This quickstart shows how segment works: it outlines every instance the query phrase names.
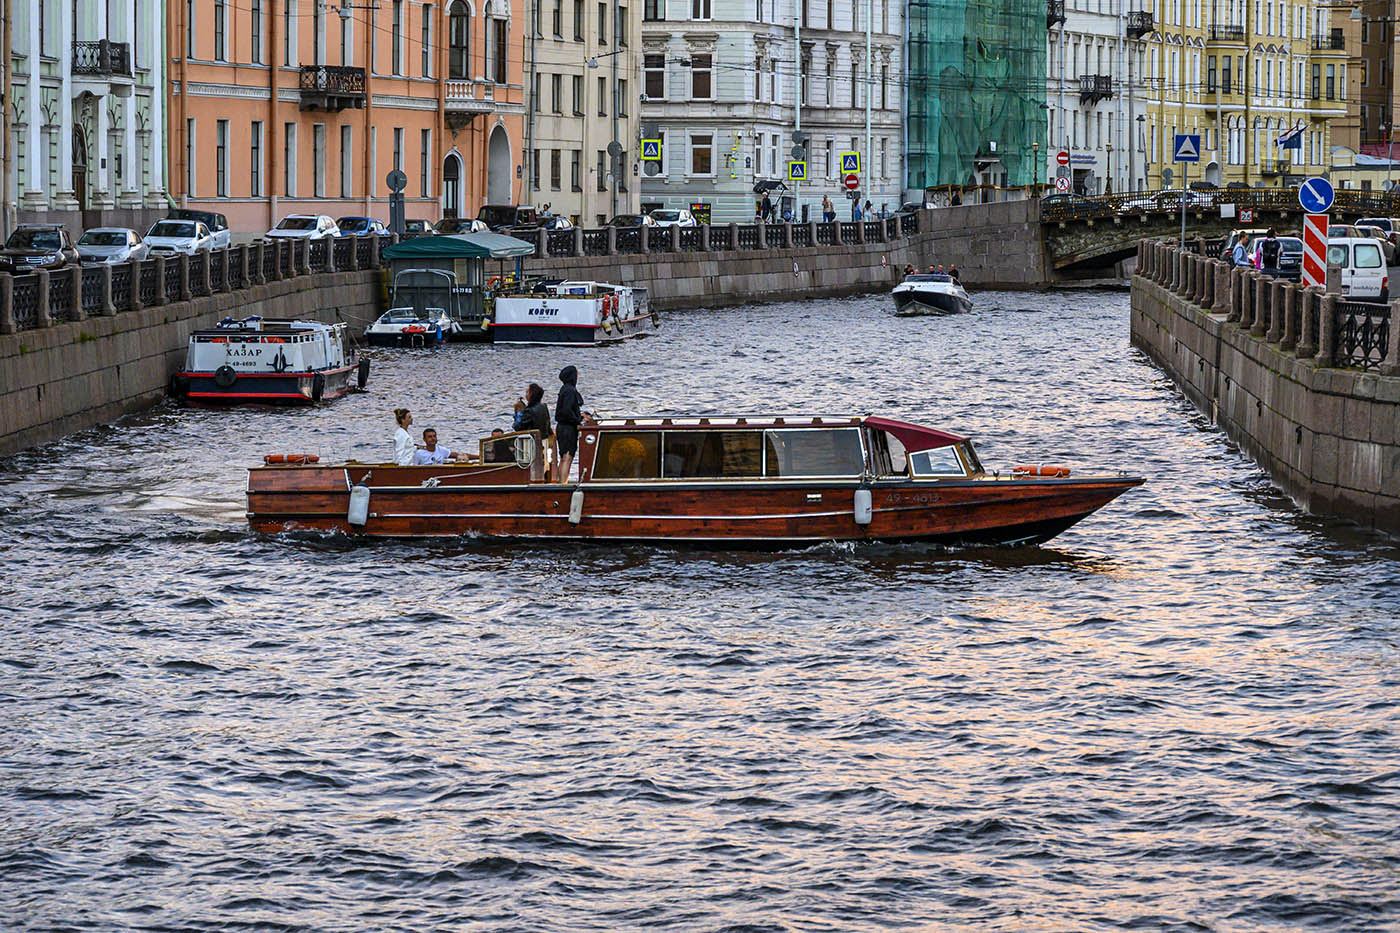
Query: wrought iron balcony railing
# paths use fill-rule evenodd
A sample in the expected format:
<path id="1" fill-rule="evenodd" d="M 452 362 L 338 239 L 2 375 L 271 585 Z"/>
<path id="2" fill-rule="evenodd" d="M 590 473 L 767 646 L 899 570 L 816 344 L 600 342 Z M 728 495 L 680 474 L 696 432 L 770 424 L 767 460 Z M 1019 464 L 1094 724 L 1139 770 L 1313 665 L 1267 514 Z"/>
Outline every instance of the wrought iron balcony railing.
<path id="1" fill-rule="evenodd" d="M 1237 25 L 1212 25 L 1209 30 L 1209 40 L 1213 42 L 1244 42 L 1244 27 Z"/>
<path id="2" fill-rule="evenodd" d="M 1113 90 L 1112 77 L 1108 75 L 1081 75 L 1079 79 L 1080 85 L 1080 103 L 1094 103 L 1113 97 Z"/>
<path id="3" fill-rule="evenodd" d="M 1345 50 L 1345 44 L 1344 36 L 1340 30 L 1335 30 L 1328 35 L 1322 35 L 1314 36 L 1312 42 L 1312 48 L 1315 50 Z"/>
<path id="4" fill-rule="evenodd" d="M 1065 4 L 1064 0 L 1047 0 L 1047 28 L 1051 28 L 1057 24 L 1064 23 L 1066 19 L 1065 12 Z"/>
<path id="5" fill-rule="evenodd" d="M 95 41 L 74 41 L 72 52 L 72 73 L 76 76 L 132 76 L 129 43 L 113 42 L 104 39 Z"/>
<path id="6" fill-rule="evenodd" d="M 1153 32 L 1155 28 L 1153 12 L 1143 11 L 1133 11 L 1128 13 L 1126 32 L 1129 38 L 1138 39 Z"/>
<path id="7" fill-rule="evenodd" d="M 359 67 L 345 66 L 310 65 L 301 67 L 300 78 L 300 108 L 304 110 L 317 110 L 337 111 L 350 108 L 361 109 L 365 106 L 365 70 Z"/>

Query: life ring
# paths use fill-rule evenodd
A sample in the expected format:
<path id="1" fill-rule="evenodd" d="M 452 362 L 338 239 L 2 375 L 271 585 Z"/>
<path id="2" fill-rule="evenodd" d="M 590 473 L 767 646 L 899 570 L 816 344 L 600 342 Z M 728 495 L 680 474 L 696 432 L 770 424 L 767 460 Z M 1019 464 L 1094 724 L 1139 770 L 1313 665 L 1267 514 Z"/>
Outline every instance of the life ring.
<path id="1" fill-rule="evenodd" d="M 501 281 L 501 277 L 498 275 L 496 276 L 492 276 L 487 279 L 486 286 L 488 288 L 492 288 L 500 285 Z"/>
<path id="2" fill-rule="evenodd" d="M 1025 475 L 1047 477 L 1067 477 L 1071 475 L 1071 469 L 1062 466 L 1030 465 L 1022 465 L 1012 467 L 1012 473 Z"/>
<path id="3" fill-rule="evenodd" d="M 314 402 L 319 402 L 322 398 L 324 394 L 326 383 L 324 374 L 318 372 L 313 376 L 311 390 L 311 397 Z"/>
<path id="4" fill-rule="evenodd" d="M 357 388 L 364 389 L 368 381 L 370 369 L 370 360 L 367 358 L 363 358 L 358 361 L 357 376 Z"/>
<path id="5" fill-rule="evenodd" d="M 265 455 L 263 459 L 265 464 L 307 464 L 319 462 L 319 456 L 311 454 L 272 454 L 270 455 Z"/>
<path id="6" fill-rule="evenodd" d="M 213 376 L 213 380 L 216 386 L 222 389 L 227 389 L 232 387 L 236 382 L 238 377 L 236 371 L 230 366 L 226 364 L 216 369 Z"/>

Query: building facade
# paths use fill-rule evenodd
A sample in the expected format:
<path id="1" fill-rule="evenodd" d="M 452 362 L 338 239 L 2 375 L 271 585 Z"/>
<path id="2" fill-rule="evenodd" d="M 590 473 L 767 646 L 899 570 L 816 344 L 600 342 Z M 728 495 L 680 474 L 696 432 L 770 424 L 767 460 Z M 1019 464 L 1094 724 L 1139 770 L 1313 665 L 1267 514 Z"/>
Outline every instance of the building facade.
<path id="1" fill-rule="evenodd" d="M 842 153 L 854 152 L 860 155 L 859 197 L 894 211 L 902 201 L 904 185 L 903 118 L 903 3 L 891 0 L 646 0 L 642 28 L 642 136 L 661 140 L 660 160 L 644 169 L 641 185 L 642 208 L 694 208 L 717 223 L 751 221 L 761 198 L 758 187 L 771 188 L 776 208 L 790 210 L 794 219 L 820 219 L 822 198 L 829 195 L 843 220 L 851 215 L 842 180 Z M 789 181 L 789 161 L 805 161 L 805 181 Z M 801 139 L 802 160 L 792 158 L 796 139 Z"/>
<path id="2" fill-rule="evenodd" d="M 7 64 L 9 137 L 5 143 L 4 214 L 7 222 L 60 222 L 76 233 L 87 226 L 116 225 L 141 228 L 166 209 L 163 87 L 166 58 L 162 4 L 156 0 L 82 0 L 9 4 L 11 56 Z"/>
<path id="3" fill-rule="evenodd" d="M 1333 147 L 1353 144 L 1359 137 L 1350 81 L 1346 18 L 1348 10 L 1281 0 L 1144 0 L 1144 8 L 1154 15 L 1154 32 L 1148 37 L 1144 118 L 1137 142 L 1143 153 L 1148 187 L 1178 186 L 1183 178 L 1219 185 L 1280 186 L 1328 171 Z M 1176 133 L 1201 134 L 1201 163 L 1187 167 L 1173 161 L 1172 142 Z M 1297 130 L 1301 148 L 1285 150 L 1275 142 L 1289 130 Z"/>
<path id="4" fill-rule="evenodd" d="M 633 4 L 611 0 L 530 0 L 539 4 L 534 38 L 527 39 L 526 56 L 531 92 L 525 127 L 530 199 L 536 206 L 550 205 L 550 211 L 584 225 L 600 225 L 616 214 L 637 212 L 640 196 L 638 149 L 640 90 L 641 11 Z"/>
<path id="5" fill-rule="evenodd" d="M 1154 32 L 1154 14 L 1138 0 L 1051 0 L 1046 14 L 1049 25 L 1047 100 L 1047 140 L 1036 180 L 1046 182 L 1062 174 L 1071 180 L 1071 190 L 1084 195 L 1141 190 L 1146 184 L 1145 165 L 1134 141 L 1138 117 L 1144 113 L 1143 74 L 1148 36 Z M 1071 164 L 1062 167 L 1057 160 L 1060 152 L 1068 152 Z"/>
<path id="6" fill-rule="evenodd" d="M 516 203 L 523 198 L 523 13 L 518 0 L 452 0 L 447 4 L 386 0 L 373 4 L 311 0 L 253 0 L 236 5 L 223 0 L 179 0 L 167 10 L 170 66 L 170 191 L 180 205 L 225 213 L 234 231 L 263 232 L 289 212 L 388 217 L 387 174 L 396 169 L 405 173 L 405 217 L 435 221 L 442 216 L 474 215 L 482 203 Z"/>

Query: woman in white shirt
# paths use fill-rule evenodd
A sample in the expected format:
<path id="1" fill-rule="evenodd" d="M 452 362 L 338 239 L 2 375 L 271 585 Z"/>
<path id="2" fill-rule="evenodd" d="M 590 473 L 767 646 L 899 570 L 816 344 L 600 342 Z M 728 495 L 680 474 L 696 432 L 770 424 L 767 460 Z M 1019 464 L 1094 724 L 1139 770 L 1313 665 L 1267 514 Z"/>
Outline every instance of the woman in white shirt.
<path id="1" fill-rule="evenodd" d="M 397 408 L 394 413 L 398 426 L 394 434 L 394 462 L 398 465 L 406 466 L 412 464 L 415 451 L 415 445 L 407 429 L 413 422 L 412 416 L 409 410 L 405 408 Z"/>

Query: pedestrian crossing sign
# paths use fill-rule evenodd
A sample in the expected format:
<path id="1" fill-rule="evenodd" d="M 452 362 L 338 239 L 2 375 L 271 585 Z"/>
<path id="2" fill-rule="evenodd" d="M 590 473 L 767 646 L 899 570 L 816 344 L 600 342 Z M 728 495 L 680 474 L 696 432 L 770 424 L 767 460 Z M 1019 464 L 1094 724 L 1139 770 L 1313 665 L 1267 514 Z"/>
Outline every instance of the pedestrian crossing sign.
<path id="1" fill-rule="evenodd" d="M 860 164 L 860 152 L 844 152 L 840 154 L 842 174 L 851 173 L 860 173 L 861 169 Z"/>
<path id="2" fill-rule="evenodd" d="M 789 161 L 788 166 L 788 180 L 793 181 L 806 181 L 807 162 L 803 161 Z"/>
<path id="3" fill-rule="evenodd" d="M 641 160 L 646 161 L 660 161 L 661 139 L 641 139 Z"/>

